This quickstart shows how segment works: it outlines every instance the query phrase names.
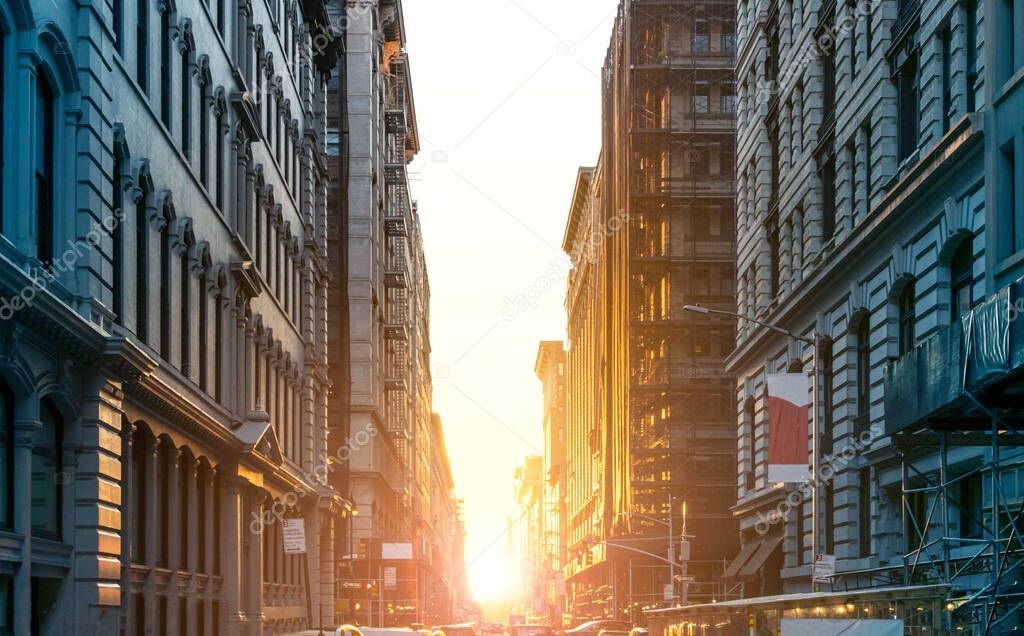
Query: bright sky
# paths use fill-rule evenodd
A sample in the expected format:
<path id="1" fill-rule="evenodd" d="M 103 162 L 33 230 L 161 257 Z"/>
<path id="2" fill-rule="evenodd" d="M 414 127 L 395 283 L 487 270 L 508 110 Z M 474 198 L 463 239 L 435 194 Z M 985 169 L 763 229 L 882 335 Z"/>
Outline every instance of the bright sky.
<path id="1" fill-rule="evenodd" d="M 514 513 L 513 472 L 526 454 L 540 454 L 542 398 L 533 367 L 539 340 L 565 338 L 564 300 L 566 261 L 560 246 L 577 167 L 595 163 L 600 144 L 600 73 L 618 0 L 407 0 L 403 1 L 422 150 L 413 168 L 413 195 L 419 202 L 432 290 L 432 332 L 435 408 L 442 416 L 459 496 L 465 499 L 468 534 L 466 555 L 473 589 L 478 600 L 497 599 L 510 589 L 517 566 L 506 562 L 507 520 Z M 535 298 L 523 311 L 512 308 L 514 299 Z"/>

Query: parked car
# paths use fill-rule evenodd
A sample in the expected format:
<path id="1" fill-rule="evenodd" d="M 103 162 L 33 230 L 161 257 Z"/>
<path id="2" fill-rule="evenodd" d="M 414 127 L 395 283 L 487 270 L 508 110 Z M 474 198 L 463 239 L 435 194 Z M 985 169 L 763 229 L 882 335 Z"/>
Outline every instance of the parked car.
<path id="1" fill-rule="evenodd" d="M 508 629 L 509 636 L 555 636 L 555 631 L 552 627 L 544 625 L 511 625 Z"/>
<path id="2" fill-rule="evenodd" d="M 339 627 L 327 627 L 320 629 L 306 630 L 289 634 L 286 636 L 367 636 L 359 627 L 351 625 L 344 625 Z"/>
<path id="3" fill-rule="evenodd" d="M 626 622 L 613 620 L 595 620 L 584 623 L 564 632 L 565 636 L 597 636 L 603 630 L 616 631 L 628 633 L 631 628 L 630 624 Z"/>
<path id="4" fill-rule="evenodd" d="M 464 623 L 466 624 L 461 624 L 437 626 L 433 628 L 435 633 L 439 631 L 443 633 L 443 636 L 478 636 L 477 630 L 474 624 L 470 623 Z"/>

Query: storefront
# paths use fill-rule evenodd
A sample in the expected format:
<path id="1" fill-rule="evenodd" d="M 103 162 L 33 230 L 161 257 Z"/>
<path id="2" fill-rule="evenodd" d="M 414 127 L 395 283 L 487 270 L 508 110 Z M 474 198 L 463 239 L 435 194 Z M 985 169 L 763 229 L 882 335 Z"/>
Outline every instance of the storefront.
<path id="1" fill-rule="evenodd" d="M 799 636 L 803 634 L 858 636 L 902 636 L 949 633 L 949 616 L 945 599 L 948 588 L 943 585 L 881 588 L 843 592 L 828 592 L 761 597 L 668 609 L 650 610 L 645 613 L 650 636 Z"/>

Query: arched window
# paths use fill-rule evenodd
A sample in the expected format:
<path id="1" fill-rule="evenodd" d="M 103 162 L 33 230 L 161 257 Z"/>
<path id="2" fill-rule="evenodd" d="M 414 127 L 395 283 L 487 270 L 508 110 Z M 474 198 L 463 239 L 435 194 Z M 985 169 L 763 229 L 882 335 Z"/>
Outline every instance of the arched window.
<path id="1" fill-rule="evenodd" d="M 198 310 L 199 318 L 197 325 L 199 340 L 199 361 L 198 378 L 200 389 L 204 391 L 208 390 L 208 374 L 209 360 L 208 337 L 209 326 L 208 319 L 208 306 L 207 273 L 204 267 L 199 276 L 199 284 L 198 288 L 199 304 Z"/>
<path id="2" fill-rule="evenodd" d="M 756 480 L 755 476 L 756 464 L 755 452 L 756 444 L 756 420 L 755 403 L 753 398 L 749 398 L 745 401 L 744 408 L 744 420 L 746 424 L 745 439 L 746 450 L 748 459 L 745 474 L 745 487 L 747 491 L 753 491 L 756 487 Z"/>
<path id="3" fill-rule="evenodd" d="M 123 324 L 123 268 L 124 264 L 123 251 L 123 231 L 124 215 L 123 211 L 124 191 L 122 172 L 124 159 L 121 145 L 115 141 L 114 152 L 112 195 L 111 207 L 114 213 L 112 237 L 112 289 L 114 321 L 119 324 Z"/>
<path id="4" fill-rule="evenodd" d="M 268 287 L 272 288 L 275 267 L 273 265 L 275 259 L 273 251 L 273 239 L 274 231 L 271 207 L 268 204 L 266 212 L 266 226 L 265 239 L 264 272 Z"/>
<path id="5" fill-rule="evenodd" d="M 160 354 L 166 361 L 170 361 L 171 339 L 171 293 L 170 289 L 171 271 L 170 226 L 172 219 L 169 213 L 165 210 L 165 222 L 160 237 L 160 322 L 161 326 L 160 343 Z"/>
<path id="6" fill-rule="evenodd" d="M 151 440 L 146 432 L 137 428 L 135 432 L 132 447 L 131 483 L 132 521 L 133 527 L 130 559 L 131 563 L 146 563 L 146 542 L 148 517 L 147 502 L 148 484 L 152 476 L 148 474 L 148 457 L 151 452 Z"/>
<path id="7" fill-rule="evenodd" d="M 145 192 L 143 192 L 136 202 L 135 206 L 136 256 L 135 279 L 136 289 L 136 324 L 135 333 L 139 340 L 145 342 L 148 337 L 148 274 L 149 270 L 148 217 Z"/>
<path id="8" fill-rule="evenodd" d="M 209 191 L 209 116 L 208 93 L 208 82 L 204 80 L 200 82 L 199 95 L 199 163 L 200 179 L 203 186 Z"/>
<path id="9" fill-rule="evenodd" d="M 904 356 L 916 345 L 916 296 L 915 283 L 911 281 L 900 294 L 898 306 L 898 324 L 899 328 L 898 345 L 899 355 Z"/>
<path id="10" fill-rule="evenodd" d="M 973 306 L 973 241 L 969 239 L 963 241 L 956 251 L 951 262 L 951 324 L 959 322 L 960 318 L 971 310 Z"/>
<path id="11" fill-rule="evenodd" d="M 181 97 L 181 149 L 186 158 L 191 158 L 192 144 L 191 134 L 192 118 L 192 79 L 190 58 L 191 52 L 186 45 L 181 51 Z"/>
<path id="12" fill-rule="evenodd" d="M 181 372 L 187 377 L 191 377 L 191 335 L 190 330 L 191 308 L 191 282 L 188 246 L 183 246 L 183 251 L 179 259 L 180 271 L 180 296 L 179 313 L 180 343 L 181 347 L 180 368 Z"/>
<path id="13" fill-rule="evenodd" d="M 32 526 L 34 533 L 60 541 L 62 531 L 61 516 L 63 493 L 63 485 L 68 481 L 63 471 L 63 422 L 58 412 L 48 400 L 43 400 L 40 406 L 40 426 L 33 435 L 32 458 L 32 479 L 31 492 Z"/>
<path id="14" fill-rule="evenodd" d="M 36 74 L 36 122 L 34 139 L 36 146 L 35 183 L 36 189 L 36 223 L 37 257 L 47 268 L 51 267 L 54 255 L 55 205 L 54 145 L 56 120 L 55 115 L 55 94 L 41 67 Z"/>
<path id="15" fill-rule="evenodd" d="M 215 160 L 216 182 L 216 203 L 219 210 L 223 213 L 224 211 L 226 181 L 225 176 L 226 165 L 225 146 L 225 138 L 224 113 L 219 104 L 215 124 L 215 135 L 216 139 L 215 150 L 216 155 Z"/>
<path id="16" fill-rule="evenodd" d="M 149 0 L 137 0 L 136 11 L 135 41 L 136 55 L 136 79 L 143 93 L 148 93 L 149 86 L 148 79 L 149 55 Z"/>
<path id="17" fill-rule="evenodd" d="M 160 16 L 160 79 L 161 105 L 161 120 L 169 132 L 172 128 L 171 111 L 171 75 L 172 71 L 170 7 L 165 4 Z"/>
<path id="18" fill-rule="evenodd" d="M 13 426 L 14 416 L 12 395 L 6 385 L 0 383 L 0 483 L 0 524 L 0 528 L 10 529 L 13 525 L 13 501 L 11 487 L 13 480 L 13 447 L 14 435 Z"/>
<path id="19" fill-rule="evenodd" d="M 257 269 L 265 271 L 265 263 L 263 262 L 262 243 L 262 219 L 263 197 L 262 188 L 257 185 L 255 195 L 255 206 L 256 210 L 255 219 L 255 260 Z"/>

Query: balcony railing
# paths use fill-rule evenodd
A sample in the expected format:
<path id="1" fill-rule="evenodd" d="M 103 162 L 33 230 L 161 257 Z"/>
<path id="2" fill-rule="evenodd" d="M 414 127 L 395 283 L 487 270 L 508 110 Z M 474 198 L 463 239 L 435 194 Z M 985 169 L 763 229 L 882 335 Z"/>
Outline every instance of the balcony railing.
<path id="1" fill-rule="evenodd" d="M 960 322 L 946 327 L 890 365 L 885 371 L 885 420 L 887 434 L 897 433 L 918 425 L 941 422 L 954 426 L 968 427 L 970 423 L 962 416 L 970 402 L 965 392 L 979 395 L 1024 375 L 1024 322 L 1019 308 L 1024 308 L 1024 283 L 1018 282 L 1002 290 L 967 314 Z"/>

